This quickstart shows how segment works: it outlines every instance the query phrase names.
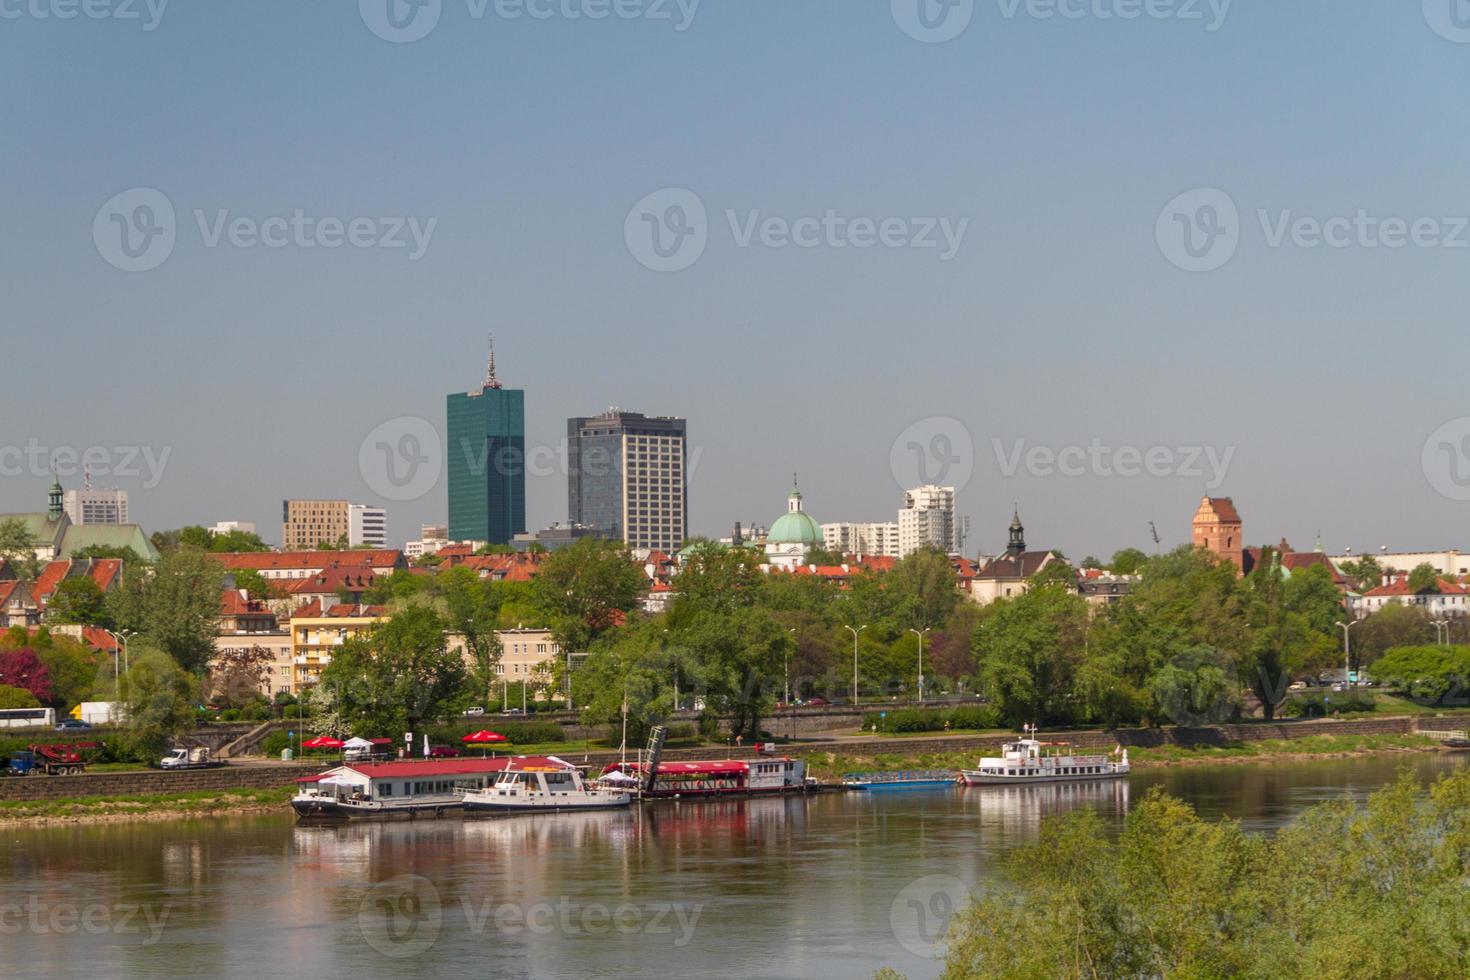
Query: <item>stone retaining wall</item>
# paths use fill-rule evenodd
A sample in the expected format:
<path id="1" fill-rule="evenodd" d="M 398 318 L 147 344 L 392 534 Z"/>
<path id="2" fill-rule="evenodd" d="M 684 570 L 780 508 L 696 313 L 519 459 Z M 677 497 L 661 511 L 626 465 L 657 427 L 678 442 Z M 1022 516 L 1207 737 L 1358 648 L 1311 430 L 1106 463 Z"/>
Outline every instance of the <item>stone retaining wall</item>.
<path id="1" fill-rule="evenodd" d="M 148 794 L 168 794 L 210 790 L 278 788 L 292 785 L 298 777 L 320 771 L 317 765 L 279 764 L 230 766 L 213 769 L 177 772 L 152 771 L 88 773 L 72 776 L 33 776 L 0 778 L 0 801 L 32 801 L 97 796 L 130 796 Z"/>

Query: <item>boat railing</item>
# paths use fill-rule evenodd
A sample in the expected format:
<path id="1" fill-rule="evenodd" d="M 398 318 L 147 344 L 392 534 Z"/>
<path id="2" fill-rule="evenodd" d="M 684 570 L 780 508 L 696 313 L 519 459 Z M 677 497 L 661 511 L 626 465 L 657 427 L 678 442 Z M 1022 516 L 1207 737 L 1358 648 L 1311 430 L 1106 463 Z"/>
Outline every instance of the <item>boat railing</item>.
<path id="1" fill-rule="evenodd" d="M 844 773 L 843 780 L 848 783 L 894 783 L 939 780 L 952 780 L 956 778 L 956 772 L 947 770 L 908 770 L 904 771 L 860 773 Z"/>

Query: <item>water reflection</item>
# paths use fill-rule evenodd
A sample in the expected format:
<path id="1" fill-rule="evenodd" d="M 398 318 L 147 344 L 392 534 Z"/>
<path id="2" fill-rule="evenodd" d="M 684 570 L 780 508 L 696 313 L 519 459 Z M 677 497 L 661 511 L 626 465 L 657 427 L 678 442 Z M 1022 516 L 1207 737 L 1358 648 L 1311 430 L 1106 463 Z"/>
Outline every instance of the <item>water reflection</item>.
<path id="1" fill-rule="evenodd" d="M 977 888 L 995 881 L 1002 856 L 1036 837 L 1042 819 L 1081 807 L 1093 807 L 1115 826 L 1154 785 L 1187 799 L 1207 818 L 1234 817 L 1251 830 L 1273 830 L 1310 804 L 1346 795 L 1360 798 L 1393 778 L 1405 763 L 1426 778 L 1461 763 L 1438 755 L 1293 764 L 1148 770 L 1111 782 L 960 788 L 927 792 L 661 803 L 627 811 L 315 826 L 297 825 L 290 816 L 9 830 L 0 853 L 0 918 L 27 905 L 108 909 L 147 904 L 169 914 L 158 942 L 139 932 L 69 933 L 26 927 L 0 935 L 0 973 L 6 977 L 179 978 L 205 975 L 258 980 L 263 975 L 376 978 L 435 973 L 480 977 L 625 975 L 692 978 L 737 975 L 820 977 L 867 975 L 890 964 L 916 978 L 936 975 L 937 965 L 904 949 L 893 918 L 895 903 L 930 876 L 946 876 Z"/>

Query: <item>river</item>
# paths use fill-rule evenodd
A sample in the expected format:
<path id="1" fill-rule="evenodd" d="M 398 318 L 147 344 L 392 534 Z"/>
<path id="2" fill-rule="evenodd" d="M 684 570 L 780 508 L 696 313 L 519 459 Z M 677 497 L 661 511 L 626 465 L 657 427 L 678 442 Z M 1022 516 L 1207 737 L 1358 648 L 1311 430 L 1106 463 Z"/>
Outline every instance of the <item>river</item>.
<path id="1" fill-rule="evenodd" d="M 302 827 L 289 815 L 7 830 L 0 868 L 0 977 L 117 978 L 273 978 L 768 977 L 863 977 L 888 964 L 915 978 L 937 975 L 937 936 L 967 890 L 993 883 L 1002 854 L 1034 838 L 1042 816 L 1090 805 L 1115 824 L 1148 789 L 1157 785 L 1191 802 L 1206 817 L 1231 816 L 1253 831 L 1269 832 L 1312 804 L 1344 796 L 1363 798 L 1409 764 L 1425 779 L 1461 763 L 1452 757 L 1425 755 L 1291 763 L 1154 769 L 1111 783 L 717 802 L 656 804 L 633 812 Z"/>

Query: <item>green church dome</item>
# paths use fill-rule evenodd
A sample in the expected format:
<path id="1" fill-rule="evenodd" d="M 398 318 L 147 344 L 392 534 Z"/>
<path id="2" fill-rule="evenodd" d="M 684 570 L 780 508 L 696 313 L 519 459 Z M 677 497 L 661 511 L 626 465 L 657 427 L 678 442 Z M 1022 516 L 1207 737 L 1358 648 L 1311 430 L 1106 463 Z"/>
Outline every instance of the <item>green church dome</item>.
<path id="1" fill-rule="evenodd" d="M 796 544 L 820 546 L 823 542 L 823 536 L 819 525 L 806 513 L 797 511 L 783 515 L 772 525 L 767 537 L 767 542 L 771 544 Z"/>

